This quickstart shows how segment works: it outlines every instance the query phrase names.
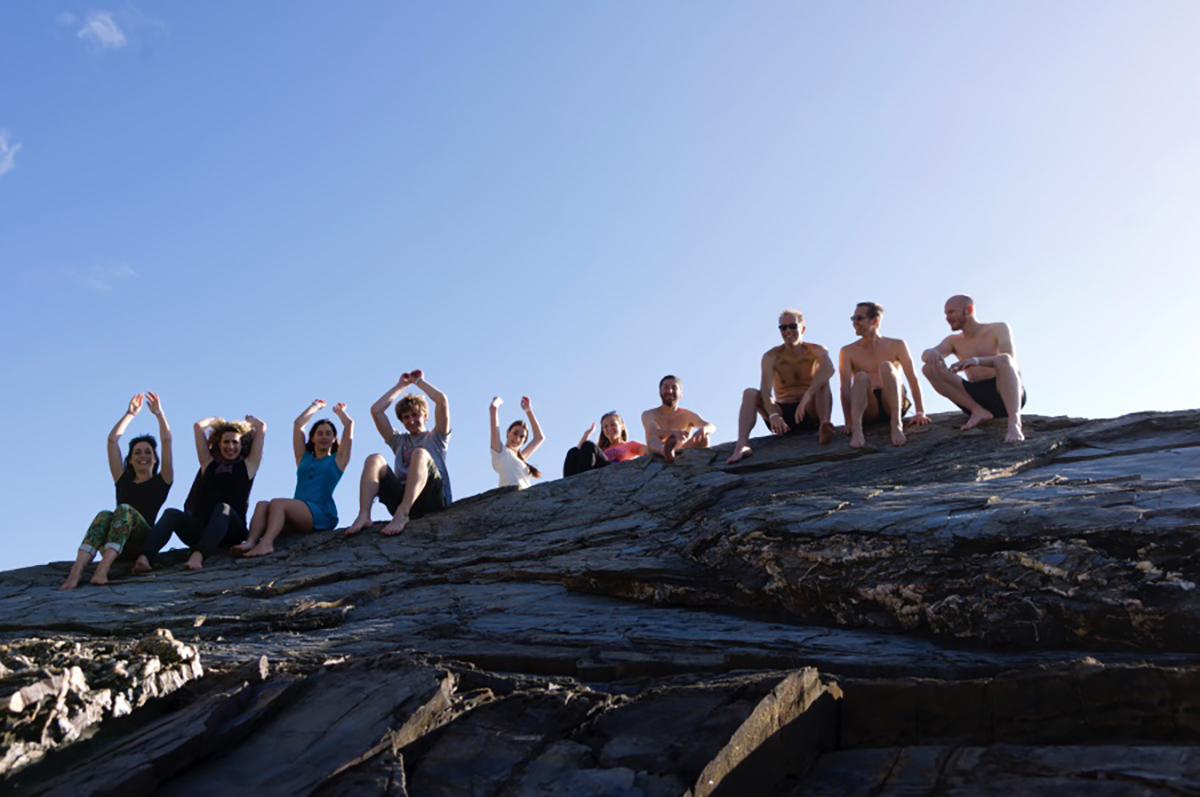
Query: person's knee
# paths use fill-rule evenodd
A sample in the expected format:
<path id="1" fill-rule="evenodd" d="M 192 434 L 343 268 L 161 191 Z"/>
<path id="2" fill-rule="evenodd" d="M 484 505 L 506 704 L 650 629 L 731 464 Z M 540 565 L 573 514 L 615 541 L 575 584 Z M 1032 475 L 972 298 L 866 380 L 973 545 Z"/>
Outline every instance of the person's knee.
<path id="1" fill-rule="evenodd" d="M 885 362 L 880 364 L 878 371 L 880 377 L 885 379 L 898 377 L 900 370 L 899 366 L 893 362 Z"/>
<path id="2" fill-rule="evenodd" d="M 993 360 L 993 367 L 998 371 L 1004 370 L 1011 371 L 1015 371 L 1015 359 L 1010 354 L 1002 353 L 995 356 Z"/>
<path id="3" fill-rule="evenodd" d="M 426 449 L 418 447 L 413 452 L 410 462 L 410 470 L 415 463 L 425 463 L 431 460 L 431 456 Z"/>
<path id="4" fill-rule="evenodd" d="M 857 371 L 853 373 L 852 382 L 853 388 L 858 389 L 864 389 L 870 385 L 870 375 L 865 371 Z"/>
<path id="5" fill-rule="evenodd" d="M 757 405 L 760 400 L 760 391 L 755 388 L 746 388 L 743 393 L 743 403 L 746 404 Z"/>
<path id="6" fill-rule="evenodd" d="M 364 473 L 377 475 L 388 465 L 386 460 L 381 454 L 371 454 L 366 459 L 364 463 Z"/>

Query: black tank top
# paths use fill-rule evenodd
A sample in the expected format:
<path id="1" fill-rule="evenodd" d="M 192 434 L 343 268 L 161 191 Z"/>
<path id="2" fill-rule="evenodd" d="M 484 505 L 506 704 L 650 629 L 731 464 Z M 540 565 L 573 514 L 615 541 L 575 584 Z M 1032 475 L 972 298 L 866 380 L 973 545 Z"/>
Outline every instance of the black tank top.
<path id="1" fill-rule="evenodd" d="M 249 475 L 244 458 L 231 463 L 225 460 L 213 459 L 203 471 L 198 473 L 185 504 L 185 510 L 203 522 L 207 522 L 212 512 L 219 503 L 227 503 L 246 520 L 249 496 L 253 482 Z"/>
<path id="2" fill-rule="evenodd" d="M 126 504 L 138 511 L 148 524 L 153 525 L 162 506 L 167 498 L 171 485 L 165 482 L 160 472 L 154 474 L 148 481 L 136 483 L 133 469 L 127 467 L 116 482 L 116 495 L 117 505 Z"/>

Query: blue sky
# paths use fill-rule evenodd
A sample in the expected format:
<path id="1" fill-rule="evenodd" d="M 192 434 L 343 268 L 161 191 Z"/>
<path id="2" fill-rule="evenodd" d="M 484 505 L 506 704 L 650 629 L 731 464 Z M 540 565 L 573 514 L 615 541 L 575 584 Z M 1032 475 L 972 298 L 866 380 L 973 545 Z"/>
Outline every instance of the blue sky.
<path id="1" fill-rule="evenodd" d="M 366 454 L 383 450 L 367 409 L 404 371 L 419 367 L 450 396 L 454 433 L 448 458 L 458 498 L 495 486 L 488 455 L 487 404 L 495 393 L 507 398 L 501 419 L 515 419 L 519 395 L 531 395 L 550 439 L 533 461 L 556 475 L 565 451 L 602 412 L 618 408 L 629 420 L 657 402 L 656 381 L 668 371 L 683 377 L 683 403 L 718 424 L 718 441 L 733 439 L 741 389 L 756 382 L 759 355 L 777 342 L 776 313 L 786 305 L 805 310 L 809 339 L 834 349 L 851 341 L 854 302 L 876 300 L 886 307 L 884 330 L 919 351 L 948 334 L 940 311 L 947 295 L 973 293 L 981 319 L 1011 324 L 1033 414 L 1099 416 L 1194 406 L 1200 378 L 1184 358 L 1198 348 L 1185 297 L 1197 295 L 1200 246 L 1200 6 L 1193 2 L 804 3 L 754 2 L 273 3 L 3 4 L 0 14 L 0 262 L 9 308 L 1 318 L 8 400 L 19 443 L 0 465 L 9 533 L 0 568 L 71 558 L 94 512 L 113 503 L 103 441 L 133 392 L 158 389 L 176 434 L 177 483 L 167 505 L 181 505 L 196 464 L 190 426 L 200 416 L 258 414 L 270 425 L 254 499 L 292 495 L 291 421 L 312 397 L 346 401 L 359 424 L 354 459 L 336 495 L 343 523 L 354 517 L 358 474 Z M 143 412 L 129 432 L 153 431 L 153 418 Z M 951 408 L 925 388 L 931 412 Z"/>

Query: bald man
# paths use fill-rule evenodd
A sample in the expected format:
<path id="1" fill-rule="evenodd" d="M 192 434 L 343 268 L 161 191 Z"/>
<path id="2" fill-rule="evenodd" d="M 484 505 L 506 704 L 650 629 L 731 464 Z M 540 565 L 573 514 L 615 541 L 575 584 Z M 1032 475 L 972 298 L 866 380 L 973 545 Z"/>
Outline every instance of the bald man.
<path id="1" fill-rule="evenodd" d="M 1011 332 L 1007 324 L 1001 322 L 981 323 L 975 316 L 975 301 L 968 295 L 956 295 L 947 300 L 944 309 L 947 323 L 955 333 L 945 338 L 938 346 L 925 350 L 922 355 L 924 374 L 934 389 L 970 415 L 961 429 L 968 430 L 994 418 L 1006 418 L 1008 426 L 1003 442 L 1016 443 L 1024 440 L 1020 413 L 1027 399 L 1017 363 Z M 952 353 L 958 360 L 948 367 L 944 358 Z M 957 375 L 965 372 L 965 379 Z"/>

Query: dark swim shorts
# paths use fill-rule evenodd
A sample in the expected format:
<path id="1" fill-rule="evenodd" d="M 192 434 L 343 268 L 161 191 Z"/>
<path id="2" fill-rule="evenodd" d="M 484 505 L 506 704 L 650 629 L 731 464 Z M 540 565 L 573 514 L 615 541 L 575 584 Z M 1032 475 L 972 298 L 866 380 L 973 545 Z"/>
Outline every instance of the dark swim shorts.
<path id="1" fill-rule="evenodd" d="M 884 402 L 881 388 L 876 388 L 873 390 L 876 403 L 879 409 L 878 414 L 873 418 L 869 420 L 864 419 L 864 425 L 886 424 L 890 422 L 890 417 L 885 403 Z M 902 386 L 901 397 L 901 417 L 907 414 L 912 405 L 905 390 Z"/>
<path id="2" fill-rule="evenodd" d="M 445 508 L 442 477 L 435 462 L 430 459 L 427 481 L 421 493 L 414 501 L 409 513 L 409 519 L 415 519 Z M 386 467 L 380 479 L 378 498 L 393 516 L 403 501 L 406 482 L 399 479 L 391 467 Z"/>
<path id="3" fill-rule="evenodd" d="M 779 403 L 779 408 L 783 419 L 788 428 L 787 434 L 794 434 L 813 433 L 818 431 L 820 427 L 819 417 L 815 416 L 811 401 L 799 424 L 796 423 L 795 415 L 799 402 L 789 404 Z"/>
<path id="4" fill-rule="evenodd" d="M 1008 418 L 1008 412 L 998 391 L 997 380 L 993 378 L 975 381 L 969 381 L 962 379 L 963 386 L 972 399 L 997 418 Z M 1022 384 L 1021 409 L 1025 406 L 1027 394 Z M 970 413 L 967 409 L 960 406 L 961 410 Z"/>

